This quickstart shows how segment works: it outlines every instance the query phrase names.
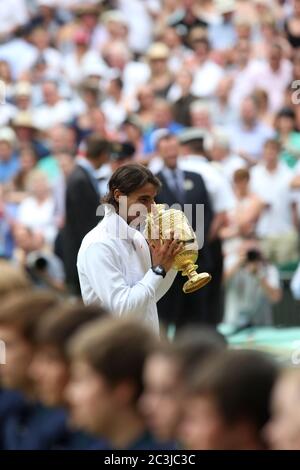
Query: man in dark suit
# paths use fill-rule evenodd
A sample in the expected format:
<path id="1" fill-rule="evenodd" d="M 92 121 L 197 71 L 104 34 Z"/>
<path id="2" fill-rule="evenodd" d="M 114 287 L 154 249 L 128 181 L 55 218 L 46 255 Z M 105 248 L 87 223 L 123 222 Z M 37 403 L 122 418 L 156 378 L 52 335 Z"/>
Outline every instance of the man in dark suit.
<path id="1" fill-rule="evenodd" d="M 177 163 L 179 148 L 179 144 L 177 136 L 167 133 L 161 134 L 156 143 L 158 152 L 160 156 L 164 161 L 164 166 L 157 176 L 160 180 L 162 184 L 161 190 L 156 198 L 156 203 L 165 203 L 170 207 L 174 204 L 179 204 L 183 207 L 184 204 L 189 204 L 191 208 L 191 224 L 196 231 L 196 204 L 204 204 L 204 244 L 199 253 L 199 260 L 200 272 L 205 271 L 210 272 L 211 265 L 210 260 L 210 252 L 206 243 L 213 215 L 209 198 L 203 179 L 200 175 L 192 172 L 179 170 Z M 206 289 L 205 287 L 191 294 L 184 294 L 182 290 L 183 285 L 187 279 L 182 277 L 179 273 L 169 291 L 158 303 L 158 311 L 161 322 L 168 326 L 175 325 L 177 329 L 190 323 L 206 323 L 208 312 Z"/>
<path id="2" fill-rule="evenodd" d="M 87 233 L 96 226 L 99 220 L 96 214 L 97 209 L 104 194 L 100 194 L 99 185 L 95 172 L 108 161 L 109 153 L 109 143 L 97 134 L 92 134 L 86 140 L 86 148 L 85 157 L 81 157 L 77 158 L 76 165 L 67 182 L 66 197 L 66 213 L 65 226 L 63 232 L 63 246 L 67 285 L 74 294 L 80 295 L 80 288 L 76 264 L 77 260 L 77 256 L 82 240 Z"/>

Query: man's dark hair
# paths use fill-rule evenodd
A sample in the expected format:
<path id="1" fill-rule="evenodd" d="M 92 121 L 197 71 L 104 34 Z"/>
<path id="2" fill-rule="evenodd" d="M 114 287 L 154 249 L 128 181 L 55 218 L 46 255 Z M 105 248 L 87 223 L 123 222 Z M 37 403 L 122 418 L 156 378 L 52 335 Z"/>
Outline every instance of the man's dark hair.
<path id="1" fill-rule="evenodd" d="M 270 415 L 270 398 L 272 390 L 278 374 L 278 368 L 274 361 L 267 355 L 260 352 L 247 350 L 237 351 L 229 350 L 211 358 L 203 365 L 194 372 L 189 384 L 189 391 L 192 396 L 207 396 L 214 400 L 222 417 L 227 424 L 233 424 L 243 419 L 253 423 L 258 431 L 263 427 L 268 420 Z"/>
<path id="2" fill-rule="evenodd" d="M 41 290 L 37 291 L 28 290 L 16 293 L 15 292 L 6 297 L 4 302 L 2 303 L 0 311 L 0 325 L 8 325 L 16 328 L 23 337 L 29 342 L 33 344 L 35 343 L 35 329 L 41 317 L 50 309 L 58 307 L 59 303 L 58 297 L 53 293 L 49 291 L 45 291 Z"/>
<path id="3" fill-rule="evenodd" d="M 151 352 L 154 356 L 158 355 L 175 362 L 177 366 L 178 374 L 181 381 L 185 384 L 193 375 L 195 369 L 199 370 L 204 363 L 210 358 L 218 354 L 222 354 L 227 348 L 227 342 L 224 336 L 211 327 L 205 326 L 197 327 L 199 326 L 191 325 L 184 328 L 176 335 L 175 340 L 171 343 L 164 341 L 158 344 L 158 346 Z"/>
<path id="4" fill-rule="evenodd" d="M 109 145 L 108 141 L 103 138 L 100 134 L 94 133 L 87 137 L 85 142 L 86 144 L 86 157 L 90 160 L 95 160 L 101 156 L 109 153 L 110 146 Z"/>
<path id="5" fill-rule="evenodd" d="M 67 359 L 67 354 L 66 349 L 67 343 L 75 333 L 77 333 L 81 327 L 92 321 L 99 320 L 108 316 L 108 313 L 101 307 L 97 305 L 91 305 L 85 306 L 79 302 L 75 304 L 65 303 L 60 306 L 50 310 L 44 315 L 38 323 L 35 333 L 35 338 L 38 345 L 43 346 L 45 345 L 57 348 L 64 359 Z"/>
<path id="6" fill-rule="evenodd" d="M 103 202 L 111 205 L 118 209 L 118 204 L 114 197 L 114 191 L 117 189 L 126 196 L 137 190 L 141 188 L 148 183 L 152 184 L 156 189 L 160 188 L 161 184 L 159 180 L 155 177 L 151 171 L 142 165 L 138 164 L 129 164 L 121 167 L 116 170 L 111 177 L 109 183 L 109 192 L 103 200 Z"/>
<path id="7" fill-rule="evenodd" d="M 119 77 L 117 77 L 111 80 L 116 84 L 118 88 L 122 90 L 123 86 L 123 80 Z"/>
<path id="8" fill-rule="evenodd" d="M 173 347 L 179 362 L 182 378 L 188 378 L 194 371 L 195 367 L 199 367 L 211 356 L 222 353 L 227 349 L 227 341 L 223 335 L 211 327 L 205 326 L 198 327 L 194 325 L 183 328 L 176 337 Z"/>
<path id="9" fill-rule="evenodd" d="M 150 351 L 155 347 L 157 339 L 149 329 L 135 319 L 123 319 L 109 318 L 94 322 L 86 326 L 77 333 L 71 340 L 69 347 L 69 352 L 72 360 L 82 360 L 92 367 L 94 371 L 104 378 L 111 387 L 115 387 L 124 382 L 129 382 L 133 385 L 135 390 L 133 399 L 135 403 L 143 391 L 143 369 L 146 358 Z"/>

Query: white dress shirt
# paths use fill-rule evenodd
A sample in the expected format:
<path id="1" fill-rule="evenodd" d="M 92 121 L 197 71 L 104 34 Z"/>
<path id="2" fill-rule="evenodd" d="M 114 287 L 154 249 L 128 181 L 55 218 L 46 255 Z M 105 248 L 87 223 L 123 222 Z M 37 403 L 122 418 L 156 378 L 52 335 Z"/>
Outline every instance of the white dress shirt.
<path id="1" fill-rule="evenodd" d="M 300 300 L 300 264 L 299 264 L 297 269 L 296 272 L 295 272 L 291 282 L 291 286 L 290 286 L 294 299 L 299 300 Z"/>
<path id="2" fill-rule="evenodd" d="M 197 173 L 202 176 L 210 198 L 213 210 L 215 214 L 230 210 L 234 207 L 234 198 L 232 189 L 230 184 L 223 174 L 221 169 L 219 170 L 217 166 L 208 161 L 204 156 L 191 155 L 179 159 L 179 168 L 183 170 Z"/>
<path id="3" fill-rule="evenodd" d="M 291 205 L 295 198 L 290 188 L 290 184 L 293 177 L 292 171 L 283 163 L 279 163 L 276 169 L 272 172 L 268 171 L 265 165 L 261 163 L 252 168 L 250 183 L 251 191 L 258 195 L 267 205 L 266 209 L 262 213 L 257 224 L 256 231 L 259 237 L 268 237 L 284 235 L 294 229 L 292 214 Z"/>
<path id="4" fill-rule="evenodd" d="M 224 74 L 222 67 L 221 67 L 213 61 L 207 60 L 204 64 L 198 67 L 196 71 L 191 89 L 192 94 L 198 97 L 209 97 L 214 95 L 221 79 L 223 78 Z"/>
<path id="5" fill-rule="evenodd" d="M 164 278 L 151 270 L 151 257 L 148 243 L 141 233 L 128 225 L 116 212 L 105 206 L 105 217 L 98 225 L 85 236 L 78 254 L 77 264 L 82 296 L 85 304 L 97 303 L 102 305 L 118 316 L 124 316 L 133 315 L 147 323 L 154 331 L 159 332 L 159 324 L 156 303 L 169 289 L 176 275 L 176 271 L 170 270 Z"/>
<path id="6" fill-rule="evenodd" d="M 42 203 L 39 203 L 34 197 L 28 196 L 20 204 L 18 209 L 17 220 L 22 224 L 34 231 L 39 232 L 44 236 L 46 242 L 50 244 L 50 245 L 54 243 L 55 238 L 57 234 L 57 229 L 55 223 L 55 211 L 54 200 L 51 196 Z"/>

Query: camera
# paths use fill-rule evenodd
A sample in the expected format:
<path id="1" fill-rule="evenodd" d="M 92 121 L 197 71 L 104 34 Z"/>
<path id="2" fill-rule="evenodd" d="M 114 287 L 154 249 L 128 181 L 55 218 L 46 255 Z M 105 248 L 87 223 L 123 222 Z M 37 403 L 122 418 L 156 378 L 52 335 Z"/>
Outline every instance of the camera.
<path id="1" fill-rule="evenodd" d="M 28 255 L 27 262 L 27 267 L 32 270 L 38 271 L 39 272 L 43 272 L 47 269 L 48 265 L 48 263 L 47 259 L 42 253 L 38 252 L 33 252 Z"/>
<path id="2" fill-rule="evenodd" d="M 246 261 L 249 262 L 255 262 L 262 261 L 262 255 L 259 250 L 253 249 L 251 249 L 247 251 L 246 256 Z"/>

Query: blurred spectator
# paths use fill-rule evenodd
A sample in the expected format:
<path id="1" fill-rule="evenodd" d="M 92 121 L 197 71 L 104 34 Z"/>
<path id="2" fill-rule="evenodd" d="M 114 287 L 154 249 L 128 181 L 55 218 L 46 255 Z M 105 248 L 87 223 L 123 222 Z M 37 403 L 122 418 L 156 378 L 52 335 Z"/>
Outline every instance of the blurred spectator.
<path id="1" fill-rule="evenodd" d="M 60 176 L 56 181 L 53 188 L 53 194 L 55 205 L 55 210 L 56 226 L 60 229 L 64 226 L 65 216 L 65 207 L 66 191 L 67 181 L 69 177 L 73 171 L 75 166 L 75 157 L 71 154 L 62 152 L 56 156 L 60 172 Z"/>
<path id="2" fill-rule="evenodd" d="M 292 13 L 288 19 L 287 17 L 287 19 L 284 26 L 287 34 L 287 38 L 292 47 L 296 49 L 300 46 L 300 36 L 299 32 L 300 20 L 300 1 L 298 0 L 294 0 L 293 3 L 293 9 Z"/>
<path id="3" fill-rule="evenodd" d="M 230 129 L 230 137 L 232 149 L 248 162 L 250 164 L 254 164 L 259 160 L 266 140 L 274 136 L 274 131 L 269 127 L 258 120 L 258 108 L 256 103 L 252 97 L 247 97 L 242 103 L 240 109 L 240 118 L 237 124 L 232 126 Z"/>
<path id="4" fill-rule="evenodd" d="M 291 192 L 291 185 L 293 174 L 284 164 L 279 161 L 280 144 L 275 140 L 269 140 L 264 144 L 263 160 L 251 170 L 251 190 L 258 195 L 265 205 L 264 209 L 258 222 L 256 229 L 256 234 L 261 240 L 261 245 L 266 258 L 281 265 L 298 260 L 298 236 L 295 225 L 296 211 L 296 203 Z"/>
<path id="5" fill-rule="evenodd" d="M 118 73 L 124 84 L 124 93 L 125 97 L 131 98 L 135 93 L 136 88 L 140 85 L 146 83 L 150 76 L 149 66 L 145 63 L 132 60 L 132 55 L 124 43 L 120 41 L 115 41 L 103 52 L 103 56 L 108 66 L 109 67 Z"/>
<path id="6" fill-rule="evenodd" d="M 51 182 L 55 184 L 55 183 L 60 176 L 60 171 L 58 157 L 61 153 L 66 153 L 75 154 L 76 148 L 75 133 L 73 128 L 61 125 L 57 125 L 50 128 L 47 133 L 47 137 L 49 149 L 48 156 L 42 159 L 38 163 L 38 168 L 46 174 Z"/>
<path id="7" fill-rule="evenodd" d="M 236 241 L 240 241 L 240 238 L 245 238 L 253 236 L 255 232 L 256 224 L 264 207 L 263 201 L 254 193 L 250 189 L 250 173 L 246 168 L 236 169 L 233 175 L 233 184 L 235 200 L 235 204 L 233 209 L 227 213 L 227 221 L 226 225 L 221 232 L 222 238 L 226 240 L 225 246 L 236 245 Z M 225 247 L 225 254 L 227 251 Z"/>
<path id="8" fill-rule="evenodd" d="M 108 10 L 103 13 L 101 17 L 101 23 L 104 25 L 107 38 L 106 38 L 105 42 L 101 45 L 101 49 L 104 50 L 109 47 L 110 44 L 115 41 L 120 41 L 128 45 L 128 25 L 127 20 L 128 10 L 126 16 L 123 12 L 119 10 Z"/>
<path id="9" fill-rule="evenodd" d="M 151 154 L 155 149 L 155 144 L 154 140 L 155 132 L 160 129 L 168 129 L 171 133 L 178 134 L 182 130 L 183 126 L 175 121 L 174 118 L 171 104 L 166 100 L 161 98 L 157 98 L 154 103 L 154 122 L 152 127 L 145 133 L 144 138 L 144 150 L 146 154 Z"/>
<path id="10" fill-rule="evenodd" d="M 28 146 L 24 146 L 21 150 L 19 159 L 20 167 L 18 172 L 8 186 L 9 189 L 8 194 L 10 202 L 19 203 L 27 196 L 27 179 L 32 170 L 36 167 L 37 161 L 37 155 L 32 147 Z"/>
<path id="11" fill-rule="evenodd" d="M 74 33 L 73 42 L 74 40 L 74 50 L 65 56 L 63 67 L 66 77 L 71 85 L 74 86 L 78 85 L 83 78 L 84 72 L 91 66 L 95 64 L 103 68 L 103 75 L 105 72 L 105 65 L 103 61 L 99 55 L 96 51 L 90 49 L 90 37 L 89 32 L 84 29 L 77 29 Z"/>
<path id="12" fill-rule="evenodd" d="M 51 246 L 53 245 L 57 230 L 55 225 L 54 214 L 54 202 L 49 182 L 47 176 L 42 172 L 38 170 L 33 170 L 29 175 L 27 179 L 26 188 L 28 192 L 28 196 L 22 201 L 19 207 L 17 217 L 17 221 L 34 231 L 43 236 L 45 243 Z"/>
<path id="13" fill-rule="evenodd" d="M 256 88 L 264 89 L 268 94 L 270 111 L 276 112 L 283 106 L 283 97 L 284 91 L 292 79 L 292 66 L 289 60 L 284 57 L 282 47 L 279 43 L 273 43 L 270 49 L 267 61 L 262 62 L 256 69 L 251 81 L 252 90 Z M 270 87 L 270 82 L 273 85 Z"/>
<path id="14" fill-rule="evenodd" d="M 155 95 L 154 94 L 152 86 L 147 84 L 138 88 L 136 97 L 138 102 L 138 106 L 137 115 L 139 119 L 145 130 L 153 125 L 154 119 L 154 112 L 153 108 Z"/>
<path id="15" fill-rule="evenodd" d="M 192 37 L 192 46 L 194 51 L 194 55 L 191 59 L 195 74 L 191 91 L 195 96 L 208 98 L 213 96 L 224 73 L 221 67 L 209 58 L 210 48 L 210 44 L 207 38 L 199 36 L 201 37 Z M 187 60 L 187 67 L 189 64 L 189 60 Z"/>
<path id="16" fill-rule="evenodd" d="M 23 290 L 27 290 L 31 287 L 29 279 L 26 275 L 25 271 L 18 267 L 13 265 L 9 262 L 0 258 L 0 295 L 1 301 L 5 299 L 5 297 Z"/>
<path id="17" fill-rule="evenodd" d="M 8 297 L 3 306 L 0 319 L 1 337 L 6 343 L 7 367 L 1 369 L 1 379 L 4 387 L 5 405 L 8 397 L 18 391 L 20 394 L 17 402 L 12 409 L 8 409 L 1 429 L 2 447 L 7 450 L 30 450 L 55 449 L 58 435 L 65 426 L 65 414 L 60 410 L 55 410 L 45 407 L 34 399 L 34 385 L 29 373 L 29 366 L 34 356 L 35 344 L 34 338 L 36 325 L 41 317 L 48 309 L 58 305 L 56 297 L 48 292 L 28 292 Z"/>
<path id="18" fill-rule="evenodd" d="M 0 184 L 9 182 L 16 174 L 19 169 L 19 165 L 18 154 L 16 150 L 17 139 L 15 132 L 11 128 L 7 127 L 0 128 Z"/>
<path id="19" fill-rule="evenodd" d="M 236 327 L 240 328 L 257 325 L 269 325 L 273 324 L 272 311 L 272 304 L 278 302 L 281 298 L 282 294 L 280 284 L 279 272 L 276 267 L 264 259 L 257 242 L 249 240 L 241 244 L 233 251 L 225 257 L 224 268 L 225 290 L 225 313 L 224 322 Z"/>
<path id="20" fill-rule="evenodd" d="M 191 55 L 191 51 L 184 45 L 182 37 L 175 28 L 171 27 L 167 27 L 159 37 L 162 41 L 162 42 L 166 44 L 169 49 L 169 57 L 168 62 L 169 68 L 172 73 L 178 73 L 181 69 L 182 63 Z"/>
<path id="21" fill-rule="evenodd" d="M 210 156 L 212 161 L 220 165 L 224 174 L 230 183 L 232 182 L 235 171 L 246 167 L 246 163 L 244 159 L 237 155 L 231 152 L 230 146 L 229 137 L 227 133 L 223 132 L 219 129 L 216 129 L 212 135 L 212 145 L 210 151 Z"/>
<path id="22" fill-rule="evenodd" d="M 71 382 L 68 389 L 68 398 L 73 422 L 87 431 L 108 441 L 112 449 L 144 450 L 165 449 L 165 447 L 156 441 L 148 431 L 138 409 L 138 400 L 143 390 L 142 377 L 144 363 L 149 352 L 155 343 L 152 333 L 145 327 L 134 321 L 110 319 L 88 325 L 76 335 L 71 342 L 72 372 Z M 121 349 L 124 353 L 120 363 L 119 359 Z"/>
<path id="23" fill-rule="evenodd" d="M 7 4 L 3 8 L 1 16 L 0 28 L 1 34 L 1 42 L 6 39 L 10 38 L 17 30 L 21 26 L 25 24 L 29 18 L 28 13 L 27 6 L 25 0 L 13 0 Z"/>
<path id="24" fill-rule="evenodd" d="M 182 417 L 183 408 L 182 397 L 186 387 L 188 378 L 196 366 L 204 362 L 212 355 L 222 352 L 226 346 L 225 340 L 214 330 L 203 327 L 199 328 L 192 327 L 181 330 L 174 344 L 163 344 L 148 355 L 144 369 L 144 379 L 145 389 L 141 399 L 141 409 L 146 419 L 147 425 L 158 441 L 163 442 L 170 442 L 178 446 L 179 437 L 179 427 Z"/>
<path id="25" fill-rule="evenodd" d="M 128 115 L 124 121 L 121 127 L 121 134 L 122 140 L 130 142 L 134 146 L 136 151 L 135 154 L 135 159 L 137 160 L 144 161 L 144 142 L 143 138 L 142 125 L 138 117 L 134 115 Z M 145 163 L 148 163 L 147 158 L 145 158 Z"/>
<path id="26" fill-rule="evenodd" d="M 280 157 L 281 161 L 285 162 L 290 168 L 294 168 L 298 161 L 300 157 L 300 133 L 296 131 L 296 117 L 294 111 L 290 108 L 284 108 L 277 114 L 276 118 L 275 127 L 277 131 L 279 140 L 281 145 L 281 152 Z"/>
<path id="27" fill-rule="evenodd" d="M 183 37 L 186 38 L 193 27 L 197 27 L 199 26 L 203 27 L 207 27 L 207 22 L 201 18 L 201 1 L 197 0 L 183 0 L 178 6 L 178 7 L 169 19 L 168 24 L 176 28 Z"/>
<path id="28" fill-rule="evenodd" d="M 62 293 L 65 289 L 65 275 L 62 262 L 46 245 L 42 235 L 35 233 L 30 229 L 25 226 L 20 224 L 16 224 L 13 231 L 15 243 L 15 248 L 13 256 L 13 261 L 17 263 L 25 270 L 26 270 L 33 284 L 39 288 L 48 288 Z"/>
<path id="29" fill-rule="evenodd" d="M 112 174 L 121 166 L 129 164 L 134 162 L 135 149 L 134 145 L 130 142 L 125 142 L 121 143 L 112 143 L 111 146 L 110 160 L 111 174 Z"/>
<path id="30" fill-rule="evenodd" d="M 191 93 L 191 89 L 193 78 L 192 74 L 187 70 L 183 70 L 177 73 L 176 82 L 174 86 L 174 96 L 172 96 L 172 101 L 174 100 L 173 111 L 174 109 L 174 117 L 175 121 L 184 126 L 187 127 L 191 126 L 190 105 L 197 99 L 196 96 Z M 176 97 L 176 85 L 178 93 L 179 94 L 178 98 L 174 99 Z M 172 94 L 172 88 L 169 93 Z"/>
<path id="31" fill-rule="evenodd" d="M 33 119 L 33 115 L 31 111 L 25 111 L 20 111 L 16 114 L 12 120 L 11 125 L 15 132 L 17 136 L 19 142 L 19 146 L 32 146 L 37 155 L 37 158 L 40 159 L 45 157 L 49 155 L 49 150 L 46 144 L 40 139 L 39 134 L 38 123 L 35 123 Z"/>
<path id="32" fill-rule="evenodd" d="M 188 217 L 195 232 L 199 223 L 199 214 L 197 214 L 197 205 L 200 204 L 204 206 L 204 218 L 201 222 L 203 233 L 198 233 L 198 243 L 201 244 L 202 240 L 204 245 L 201 249 L 201 261 L 202 281 L 204 286 L 208 280 L 206 272 L 210 272 L 212 268 L 211 263 L 211 255 L 208 244 L 210 231 L 213 218 L 213 213 L 207 189 L 205 185 L 204 178 L 199 174 L 192 172 L 183 170 L 178 166 L 179 156 L 179 142 L 177 137 L 166 130 L 165 133 L 158 137 L 156 145 L 158 153 L 163 161 L 163 167 L 160 172 L 156 175 L 161 182 L 161 187 L 155 199 L 158 204 L 166 204 L 170 207 L 178 203 L 183 210 L 185 204 L 189 205 L 190 213 Z M 206 289 L 201 289 L 187 296 L 183 292 L 184 279 L 179 273 L 168 291 L 159 302 L 157 307 L 160 321 L 166 328 L 172 325 L 177 329 L 181 328 L 190 323 L 198 324 L 210 321 L 209 316 L 209 307 L 206 294 Z"/>
<path id="33" fill-rule="evenodd" d="M 43 95 L 43 99 L 44 103 L 39 107 L 35 110 L 34 115 L 35 122 L 38 122 L 41 129 L 47 130 L 55 125 L 60 124 L 65 124 L 72 120 L 73 112 L 70 104 L 64 99 L 60 96 L 57 84 L 53 81 L 48 81 L 43 84 L 42 89 Z"/>
<path id="34" fill-rule="evenodd" d="M 148 48 L 151 42 L 153 34 L 153 29 L 155 25 L 154 20 L 156 20 L 160 17 L 162 5 L 160 1 L 154 0 L 146 0 L 142 2 L 138 0 L 118 0 L 117 3 L 118 7 L 122 13 L 124 18 L 126 18 L 126 24 L 128 28 L 128 44 L 131 50 L 133 50 L 135 54 L 143 54 Z"/>
<path id="35" fill-rule="evenodd" d="M 101 105 L 102 112 L 104 113 L 108 127 L 112 130 L 115 131 L 120 125 L 124 120 L 126 116 L 126 103 L 123 98 L 123 81 L 117 77 L 110 80 L 107 90 L 107 97 L 103 101 Z"/>
<path id="36" fill-rule="evenodd" d="M 62 57 L 59 51 L 58 51 L 50 45 L 50 31 L 42 26 L 35 26 L 31 32 L 30 37 L 31 43 L 35 46 L 36 50 L 36 60 L 43 58 L 45 62 L 47 72 L 51 72 L 56 74 L 61 72 L 62 66 Z"/>
<path id="37" fill-rule="evenodd" d="M 30 396 L 32 392 L 32 384 L 28 374 L 28 367 L 33 355 L 33 341 L 34 327 L 42 312 L 51 307 L 57 304 L 57 299 L 51 294 L 46 292 L 34 293 L 26 291 L 12 294 L 5 299 L 5 304 L 1 310 L 0 322 L 1 328 L 1 339 L 5 342 L 7 349 L 7 363 L 8 367 L 1 368 L 1 384 L 8 389 L 17 389 L 21 390 Z"/>
<path id="38" fill-rule="evenodd" d="M 191 103 L 190 108 L 191 128 L 197 128 L 208 131 L 207 136 L 213 130 L 212 113 L 213 111 L 211 103 L 207 101 L 203 101 L 199 99 Z"/>
<path id="39" fill-rule="evenodd" d="M 180 137 L 184 156 L 179 163 L 179 167 L 186 171 L 190 171 L 198 173 L 202 176 L 208 192 L 214 215 L 210 230 L 209 238 L 209 247 L 211 255 L 211 268 L 212 280 L 206 288 L 208 297 L 207 303 L 209 310 L 207 317 L 207 321 L 211 324 L 217 324 L 221 319 L 223 315 L 221 283 L 223 270 L 223 260 L 222 247 L 220 237 L 220 231 L 226 221 L 226 212 L 232 208 L 233 203 L 232 190 L 230 184 L 218 169 L 206 158 L 207 133 L 195 128 L 183 132 Z"/>
<path id="40" fill-rule="evenodd" d="M 263 89 L 259 88 L 254 89 L 254 90 L 252 95 L 257 106 L 258 112 L 258 118 L 261 122 L 269 127 L 273 127 L 274 125 L 274 121 L 275 117 L 273 112 L 270 111 L 269 100 L 269 96 L 267 92 Z"/>
<path id="41" fill-rule="evenodd" d="M 170 52 L 169 48 L 165 44 L 160 42 L 156 42 L 151 45 L 147 53 L 147 58 L 149 62 L 151 76 L 149 78 L 149 82 L 156 97 L 166 98 L 167 95 L 173 81 L 173 78 L 168 65 L 168 60 Z"/>
<path id="42" fill-rule="evenodd" d="M 232 89 L 233 81 L 231 77 L 223 77 L 220 81 L 218 86 L 216 90 L 215 96 L 212 102 L 212 116 L 213 124 L 219 126 L 223 126 L 227 128 L 231 125 L 237 120 L 238 116 L 237 111 L 230 101 L 230 94 Z"/>
<path id="43" fill-rule="evenodd" d="M 258 65 L 258 60 L 251 60 L 251 56 L 252 46 L 248 40 L 242 39 L 236 43 L 235 47 L 233 50 L 233 55 L 232 59 L 233 63 L 232 72 L 231 70 L 230 76 L 233 82 L 231 91 L 230 92 L 230 102 L 234 109 L 238 110 L 243 99 L 247 97 L 251 92 L 251 85 L 252 85 L 250 77 L 255 74 L 256 69 Z"/>
<path id="44" fill-rule="evenodd" d="M 266 441 L 262 435 L 262 431 L 270 416 L 269 408 L 272 389 L 277 376 L 277 365 L 267 356 L 261 353 L 253 351 L 228 351 L 211 358 L 203 367 L 196 368 L 189 385 L 188 393 L 184 400 L 185 411 L 181 431 L 181 436 L 185 450 L 262 450 L 267 448 Z"/>
<path id="45" fill-rule="evenodd" d="M 296 300 L 300 300 L 300 265 L 298 265 L 298 267 L 296 271 L 293 276 L 291 283 L 291 290 L 293 295 Z"/>
<path id="46" fill-rule="evenodd" d="M 272 450 L 298 450 L 300 446 L 299 418 L 299 414 L 297 406 L 298 400 L 298 395 L 300 380 L 299 370 L 296 368 L 293 370 L 286 370 L 281 373 L 275 385 L 272 395 L 271 416 L 269 421 L 264 430 L 264 434 L 267 440 L 269 445 Z"/>
<path id="47" fill-rule="evenodd" d="M 15 86 L 14 91 L 14 102 L 19 111 L 31 111 L 32 109 L 32 105 L 31 101 L 32 95 L 32 87 L 30 82 L 24 81 L 18 81 Z"/>
<path id="48" fill-rule="evenodd" d="M 106 317 L 107 313 L 99 306 L 89 306 L 85 307 L 80 303 L 66 303 L 61 306 L 51 309 L 41 318 L 36 327 L 35 337 L 37 344 L 37 348 L 33 360 L 30 365 L 29 373 L 33 380 L 38 398 L 46 405 L 52 407 L 64 407 L 66 404 L 66 398 L 65 394 L 70 375 L 70 365 L 67 348 L 67 343 L 83 326 Z"/>
<path id="49" fill-rule="evenodd" d="M 234 17 L 234 13 L 236 8 L 236 4 L 235 0 L 219 0 L 216 2 L 217 12 L 219 15 L 219 21 L 214 23 L 210 24 L 208 30 L 208 36 L 211 43 L 213 49 L 223 51 L 229 49 L 233 47 L 236 41 L 236 34 L 233 21 Z"/>
<path id="50" fill-rule="evenodd" d="M 280 44 L 283 50 L 284 56 L 290 59 L 291 54 L 292 52 L 291 47 L 287 39 L 278 33 L 280 30 L 279 25 L 281 21 L 277 22 L 274 12 L 270 12 L 265 15 L 260 17 L 260 37 L 258 42 L 254 46 L 253 50 L 254 56 L 258 59 L 266 60 L 270 54 L 270 51 L 274 43 L 275 44 Z M 262 5 L 265 3 L 264 0 L 256 0 L 256 5 Z"/>
<path id="51" fill-rule="evenodd" d="M 16 215 L 16 210 L 13 204 L 12 204 L 6 200 L 5 192 L 4 188 L 0 184 L 0 258 L 10 259 L 12 255 L 13 251 L 14 243 L 12 232 L 15 219 Z"/>

